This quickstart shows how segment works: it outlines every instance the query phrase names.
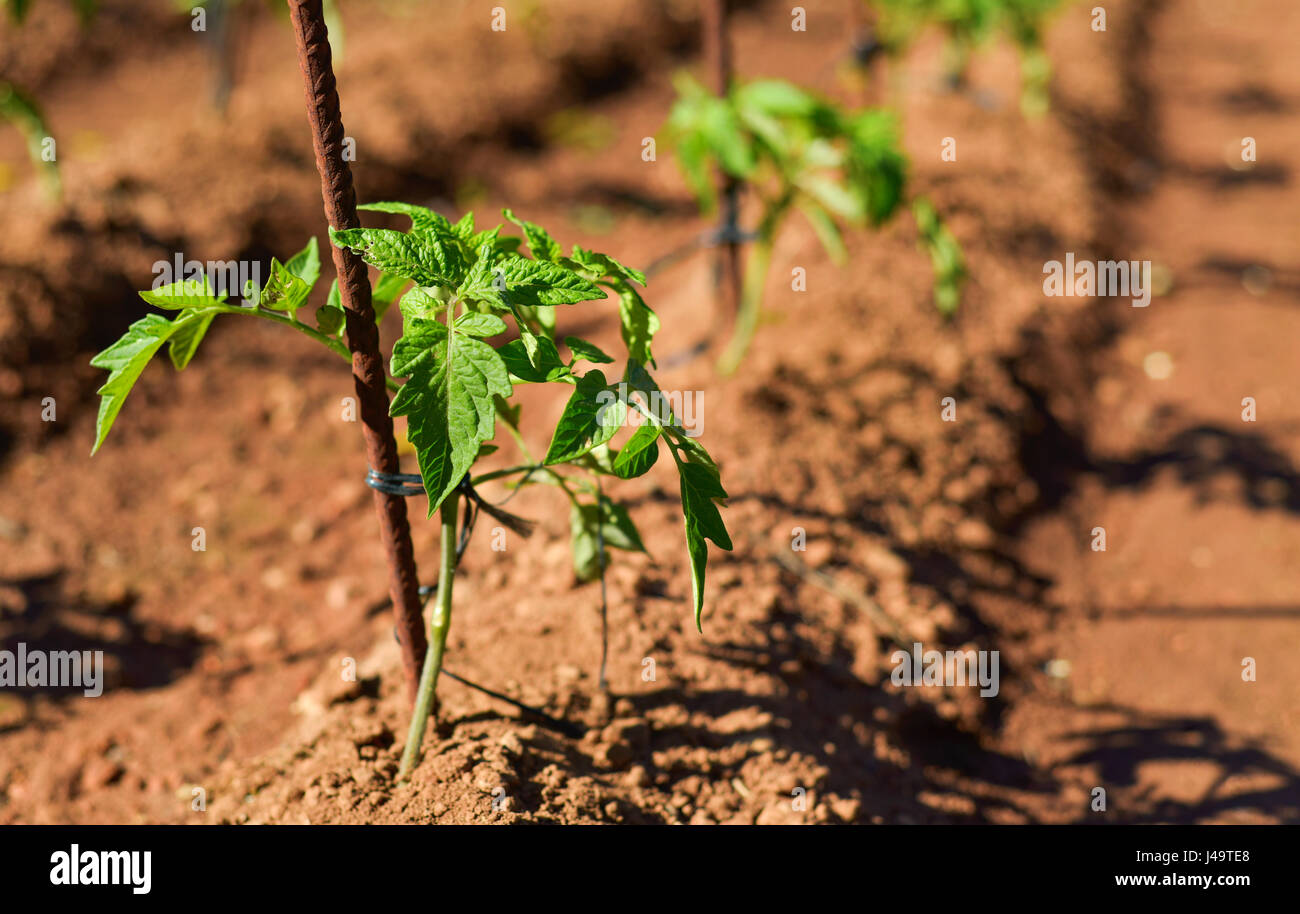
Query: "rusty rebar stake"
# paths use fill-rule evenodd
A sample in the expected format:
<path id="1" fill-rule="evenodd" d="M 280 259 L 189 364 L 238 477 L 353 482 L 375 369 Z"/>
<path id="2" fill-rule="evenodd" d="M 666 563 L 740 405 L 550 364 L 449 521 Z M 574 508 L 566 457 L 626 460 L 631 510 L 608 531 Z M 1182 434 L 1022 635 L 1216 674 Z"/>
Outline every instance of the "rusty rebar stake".
<path id="1" fill-rule="evenodd" d="M 321 0 L 288 0 L 300 67 L 303 74 L 317 169 L 320 173 L 326 220 L 336 230 L 360 227 L 350 166 L 343 158 L 344 132 Z M 359 402 L 369 467 L 384 473 L 398 473 L 399 463 L 392 422 L 367 269 L 360 256 L 349 250 L 331 245 L 345 315 L 347 340 L 352 356 L 355 391 Z M 404 499 L 374 490 L 373 497 L 388 558 L 389 586 L 409 696 L 414 700 L 427 643 L 424 627 L 417 572 Z"/>
<path id="2" fill-rule="evenodd" d="M 732 54 L 728 22 L 728 0 L 704 0 L 702 15 L 702 40 L 707 74 L 713 90 L 720 97 L 726 97 L 731 87 L 732 75 Z M 734 322 L 740 306 L 742 281 L 740 246 L 734 238 L 719 245 L 716 262 L 717 280 L 723 303 L 723 320 Z M 738 201 L 738 180 L 719 167 L 716 177 L 721 219 L 721 223 L 733 237 L 739 222 Z M 721 324 L 715 317 L 715 324 Z"/>

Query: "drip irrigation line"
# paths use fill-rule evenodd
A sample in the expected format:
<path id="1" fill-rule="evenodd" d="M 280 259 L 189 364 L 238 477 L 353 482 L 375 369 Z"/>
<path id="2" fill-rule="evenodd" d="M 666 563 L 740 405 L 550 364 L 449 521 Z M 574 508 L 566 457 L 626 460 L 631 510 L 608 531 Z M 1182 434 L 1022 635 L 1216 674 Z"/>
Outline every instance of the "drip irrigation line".
<path id="1" fill-rule="evenodd" d="M 754 241 L 758 236 L 757 232 L 742 229 L 734 222 L 724 222 L 716 227 L 702 232 L 694 238 L 652 261 L 643 272 L 648 277 L 653 276 L 700 249 L 713 247 L 723 244 L 742 244 Z"/>
<path id="2" fill-rule="evenodd" d="M 791 553 L 778 550 L 770 554 L 773 561 L 786 570 L 822 588 L 843 602 L 860 610 L 876 630 L 879 636 L 889 640 L 904 650 L 911 650 L 913 639 L 908 638 L 899 625 L 873 600 L 865 594 L 845 586 L 832 576 L 809 566 Z"/>
<path id="3" fill-rule="evenodd" d="M 666 357 L 663 361 L 663 370 L 669 370 L 691 362 L 703 355 L 707 352 L 710 342 L 709 338 L 705 337 L 692 346 Z"/>
<path id="4" fill-rule="evenodd" d="M 758 238 L 758 232 L 742 229 L 733 221 L 725 221 L 716 227 L 702 233 L 693 239 L 651 262 L 644 272 L 648 278 L 675 264 L 698 250 L 725 244 L 742 244 L 752 242 Z M 663 362 L 663 368 L 669 369 L 690 363 L 708 351 L 711 341 L 707 336 L 690 347 L 666 357 Z M 729 215 L 735 216 L 733 210 Z"/>

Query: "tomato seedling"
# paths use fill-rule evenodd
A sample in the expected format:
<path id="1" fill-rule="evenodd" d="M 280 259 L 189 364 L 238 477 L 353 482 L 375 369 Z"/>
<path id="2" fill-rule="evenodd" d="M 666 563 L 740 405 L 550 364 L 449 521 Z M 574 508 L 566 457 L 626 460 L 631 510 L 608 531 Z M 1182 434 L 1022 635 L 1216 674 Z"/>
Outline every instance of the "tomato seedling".
<path id="1" fill-rule="evenodd" d="M 721 98 L 685 74 L 677 78 L 678 96 L 664 130 L 691 189 L 705 211 L 713 210 L 716 195 L 710 173 L 715 167 L 739 180 L 743 189 L 759 198 L 760 213 L 746 270 L 736 326 L 718 365 L 725 374 L 734 371 L 746 352 L 757 325 L 774 242 L 786 217 L 796 209 L 807 219 L 832 259 L 842 263 L 847 255 L 840 224 L 879 227 L 895 213 L 904 199 L 907 159 L 899 147 L 894 117 L 882 110 L 847 111 L 789 83 L 775 79 L 736 84 Z M 966 271 L 959 246 L 927 200 L 913 200 L 922 245 L 931 253 L 936 275 L 935 304 L 946 316 L 955 312 Z M 724 226 L 724 231 L 736 233 L 736 226 Z"/>
<path id="2" fill-rule="evenodd" d="M 732 545 L 717 505 L 726 497 L 715 461 L 665 403 L 646 366 L 654 364 L 651 346 L 660 321 L 638 292 L 646 277 L 610 256 L 574 246 L 567 255 L 545 228 L 504 213 L 522 229 L 522 237 L 502 233 L 502 225 L 477 231 L 472 212 L 454 223 L 430 209 L 403 203 L 375 203 L 359 209 L 404 215 L 412 223 L 408 232 L 363 227 L 331 232 L 332 243 L 355 251 L 381 272 L 371 294 L 378 316 L 396 301 L 404 328 L 390 359 L 391 416 L 405 416 L 430 514 L 441 515 L 440 577 L 429 625 L 429 645 L 400 775 L 414 766 L 432 706 L 450 619 L 457 552 L 458 500 L 523 527 L 481 497 L 475 487 L 491 480 L 513 480 L 516 486 L 544 482 L 561 489 L 569 502 L 575 569 L 582 578 L 603 571 L 604 548 L 645 549 L 626 508 L 604 495 L 601 478 L 631 479 L 650 471 L 665 446 L 678 472 L 697 628 L 701 624 L 708 540 L 726 550 Z M 134 323 L 121 339 L 94 357 L 91 364 L 110 372 L 102 388 L 94 449 L 103 443 L 136 379 L 164 344 L 176 370 L 187 367 L 213 320 L 220 315 L 253 316 L 291 327 L 347 359 L 344 317 L 336 281 L 310 326 L 298 317 L 321 273 L 316 239 L 284 263 L 274 259 L 265 286 L 244 290 L 252 305 L 233 304 L 200 273 L 140 294 L 147 303 L 177 314 L 171 319 L 152 313 Z M 628 352 L 620 381 L 613 381 L 598 367 L 616 361 L 588 340 L 556 336 L 556 308 L 604 298 L 617 296 L 622 336 Z M 509 402 L 519 384 L 559 384 L 572 391 L 542 460 L 534 461 L 519 432 L 520 405 Z M 474 462 L 492 452 L 498 419 L 517 441 L 527 463 L 473 476 Z M 634 425 L 619 449 L 611 445 L 621 430 Z M 381 485 L 401 484 L 372 471 Z"/>

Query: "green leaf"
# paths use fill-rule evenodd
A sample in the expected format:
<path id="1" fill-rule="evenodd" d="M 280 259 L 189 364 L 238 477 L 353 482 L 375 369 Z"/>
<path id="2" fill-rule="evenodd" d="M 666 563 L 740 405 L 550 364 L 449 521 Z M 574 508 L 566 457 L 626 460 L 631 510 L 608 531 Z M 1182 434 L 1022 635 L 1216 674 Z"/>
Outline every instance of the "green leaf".
<path id="1" fill-rule="evenodd" d="M 304 281 L 310 291 L 319 278 L 321 266 L 317 239 L 313 235 L 305 247 L 286 262 L 284 266 L 290 273 Z"/>
<path id="2" fill-rule="evenodd" d="M 693 196 L 697 199 L 701 210 L 706 213 L 712 212 L 716 202 L 715 193 L 709 160 L 709 148 L 706 139 L 698 133 L 692 132 L 676 137 L 675 146 L 677 160 Z"/>
<path id="3" fill-rule="evenodd" d="M 653 338 L 660 328 L 660 319 L 646 304 L 638 292 L 628 283 L 618 283 L 617 288 L 620 304 L 619 309 L 622 337 L 628 352 L 629 359 L 646 364 L 655 364 L 651 349 Z"/>
<path id="4" fill-rule="evenodd" d="M 600 576 L 600 546 L 602 537 L 605 549 L 614 548 L 629 551 L 646 551 L 640 536 L 625 507 L 615 503 L 601 495 L 599 502 L 572 504 L 570 510 L 571 544 L 575 573 L 580 581 L 594 580 Z"/>
<path id="5" fill-rule="evenodd" d="M 386 201 L 357 205 L 358 210 L 407 215 L 411 222 L 413 231 L 422 233 L 453 232 L 453 227 L 444 216 L 425 207 L 401 202 Z M 467 214 L 471 232 L 473 224 L 473 214 Z"/>
<path id="6" fill-rule="evenodd" d="M 681 428 L 665 428 L 665 433 L 669 435 L 681 451 L 685 453 L 688 460 L 711 468 L 717 473 L 717 467 L 712 458 L 697 439 L 685 434 Z"/>
<path id="7" fill-rule="evenodd" d="M 562 248 L 550 235 L 545 229 L 535 223 L 518 219 L 510 209 L 503 209 L 503 216 L 523 229 L 530 253 L 534 259 L 554 262 L 562 256 Z"/>
<path id="8" fill-rule="evenodd" d="M 772 117 L 783 118 L 808 118 L 816 111 L 820 104 L 814 96 L 784 80 L 760 79 L 745 84 L 735 90 L 734 95 L 738 106 L 742 108 L 754 108 Z"/>
<path id="9" fill-rule="evenodd" d="M 733 546 L 714 500 L 727 498 L 715 466 L 678 459 L 677 464 L 680 475 L 680 488 L 688 551 L 691 561 L 694 614 L 698 630 L 702 631 L 702 612 L 707 560 L 707 540 L 711 540 L 720 548 L 731 550 Z"/>
<path id="10" fill-rule="evenodd" d="M 580 378 L 558 423 L 543 463 L 549 465 L 566 462 L 584 454 L 592 448 L 610 440 L 622 425 L 626 414 L 626 406 L 610 388 L 602 372 L 593 368 Z"/>
<path id="11" fill-rule="evenodd" d="M 635 478 L 648 472 L 658 459 L 659 453 L 658 441 L 661 434 L 661 427 L 651 422 L 644 422 L 628 440 L 622 449 L 617 454 L 613 462 L 613 470 L 615 475 L 623 479 Z"/>
<path id="12" fill-rule="evenodd" d="M 583 359 L 595 363 L 605 364 L 614 362 L 614 358 L 608 355 L 593 344 L 580 338 L 572 336 L 565 336 L 564 342 L 574 356 L 574 360 Z"/>
<path id="13" fill-rule="evenodd" d="M 478 257 L 485 247 L 493 260 L 500 252 L 498 245 L 501 226 L 499 225 L 491 229 L 479 232 L 471 236 L 465 243 L 467 248 Z"/>
<path id="14" fill-rule="evenodd" d="M 556 331 L 557 321 L 555 308 L 541 307 L 529 308 L 520 306 L 532 315 L 543 335 L 548 336 L 553 340 Z"/>
<path id="15" fill-rule="evenodd" d="M 809 221 L 826 251 L 836 264 L 843 264 L 847 258 L 847 252 L 840 232 L 832 217 L 823 209 L 815 203 L 802 199 L 797 206 Z"/>
<path id="16" fill-rule="evenodd" d="M 184 329 L 181 321 L 171 321 L 160 315 L 150 314 L 133 323 L 121 338 L 91 359 L 91 366 L 110 371 L 109 379 L 96 391 L 101 398 L 96 427 L 96 438 L 92 453 L 96 453 L 104 441 L 134 384 L 159 348 L 180 329 Z"/>
<path id="17" fill-rule="evenodd" d="M 496 397 L 509 397 L 512 390 L 506 366 L 496 351 L 480 340 L 432 320 L 404 315 L 404 334 L 394 346 L 391 369 L 395 377 L 410 377 L 391 402 L 390 414 L 408 417 L 407 437 L 414 446 L 429 501 L 429 516 L 459 484 L 478 454 L 480 445 L 495 436 Z"/>
<path id="18" fill-rule="evenodd" d="M 604 298 L 606 294 L 602 289 L 571 270 L 548 262 L 527 259 L 516 255 L 508 255 L 494 264 L 483 251 L 479 258 L 457 291 L 457 295 L 465 300 L 480 301 L 499 307 L 514 305 L 532 306 L 568 304 L 588 300 Z"/>
<path id="19" fill-rule="evenodd" d="M 169 356 L 175 369 L 182 370 L 188 365 L 218 312 L 217 310 L 191 309 L 184 312 L 173 321 L 173 329 L 168 345 Z"/>
<path id="20" fill-rule="evenodd" d="M 475 217 L 472 211 L 464 213 L 464 216 L 454 224 L 450 226 L 450 232 L 463 240 L 468 241 L 475 233 Z"/>
<path id="21" fill-rule="evenodd" d="M 609 255 L 587 250 L 574 245 L 570 259 L 588 271 L 596 278 L 622 278 L 639 284 L 644 287 L 646 283 L 646 277 L 643 272 L 627 267 Z"/>
<path id="22" fill-rule="evenodd" d="M 505 321 L 495 315 L 472 312 L 466 312 L 455 319 L 453 325 L 455 330 L 476 337 L 491 337 L 506 332 L 508 328 Z"/>
<path id="23" fill-rule="evenodd" d="M 455 290 L 454 297 L 463 301 L 484 303 L 496 307 L 504 308 L 501 294 L 505 288 L 504 278 L 498 276 L 493 266 L 497 259 L 490 250 L 479 250 L 476 257 L 459 286 Z"/>
<path id="24" fill-rule="evenodd" d="M 722 169 L 733 176 L 743 178 L 748 177 L 754 170 L 756 163 L 753 146 L 749 143 L 740 120 L 733 106 L 727 100 L 711 98 L 702 106 L 697 128 Z"/>
<path id="25" fill-rule="evenodd" d="M 538 342 L 534 355 L 530 353 L 523 339 L 510 341 L 497 350 L 513 377 L 525 382 L 540 383 L 558 380 L 570 374 L 570 369 L 560 359 L 552 341 L 545 337 L 533 337 Z"/>
<path id="26" fill-rule="evenodd" d="M 934 300 L 936 307 L 945 317 L 949 317 L 956 312 L 960 302 L 961 290 L 967 276 L 964 257 L 959 243 L 944 223 L 931 203 L 924 198 L 917 198 L 912 205 L 919 232 L 919 244 L 930 254 L 935 278 L 934 291 Z"/>
<path id="27" fill-rule="evenodd" d="M 892 114 L 880 111 L 868 111 L 854 117 L 848 125 L 849 143 L 846 171 L 849 182 L 861 196 L 868 216 L 873 224 L 879 225 L 893 213 L 901 200 L 906 177 L 906 160 L 899 146 L 895 119 Z"/>
<path id="28" fill-rule="evenodd" d="M 520 327 L 520 339 L 525 349 L 528 359 L 535 369 L 544 372 L 551 373 L 556 365 L 564 366 L 565 370 L 562 374 L 567 374 L 571 371 L 561 360 L 553 339 L 545 335 L 534 334 L 526 327 Z"/>
<path id="29" fill-rule="evenodd" d="M 799 189 L 817 206 L 850 223 L 861 224 L 867 221 L 866 201 L 864 196 L 856 189 L 825 175 L 805 175 L 799 179 Z"/>
<path id="30" fill-rule="evenodd" d="M 681 424 L 681 418 L 673 413 L 670 399 L 664 396 L 659 386 L 640 363 L 629 359 L 626 365 L 623 381 L 616 389 L 629 411 L 636 414 L 641 422 L 649 423 L 659 427 L 663 433 L 680 442 L 679 447 L 684 448 L 693 460 L 697 450 L 703 453 L 702 462 L 711 464 L 711 460 L 703 450 L 687 433 Z"/>
<path id="31" fill-rule="evenodd" d="M 647 552 L 639 533 L 625 507 L 612 501 L 606 497 L 602 497 L 601 502 L 603 508 L 601 534 L 606 546 L 628 551 Z"/>
<path id="32" fill-rule="evenodd" d="M 404 277 L 385 273 L 381 273 L 374 285 L 372 291 L 372 304 L 375 314 L 376 324 L 380 321 L 410 281 Z"/>
<path id="33" fill-rule="evenodd" d="M 721 169 L 735 177 L 748 178 L 757 165 L 754 145 L 750 141 L 731 98 L 718 98 L 689 76 L 682 75 L 674 79 L 679 96 L 670 113 L 667 125 L 667 138 L 675 149 L 679 163 L 694 193 L 704 209 L 709 210 L 714 205 L 710 159 L 714 160 Z"/>
<path id="34" fill-rule="evenodd" d="M 268 309 L 293 313 L 304 303 L 310 291 L 310 285 L 276 259 L 272 257 L 270 277 L 260 293 L 259 305 Z"/>
<path id="35" fill-rule="evenodd" d="M 191 308 L 210 307 L 224 304 L 225 298 L 214 293 L 206 276 L 199 280 L 184 280 L 164 285 L 152 290 L 138 292 L 139 296 L 146 302 L 157 307 L 172 310 Z"/>
<path id="36" fill-rule="evenodd" d="M 336 335 L 345 325 L 345 313 L 341 303 L 341 296 L 337 279 L 335 279 L 330 287 L 325 304 L 317 308 L 316 315 L 318 329 L 327 335 Z"/>
<path id="37" fill-rule="evenodd" d="M 349 248 L 361 254 L 365 261 L 385 273 L 406 278 L 421 286 L 455 286 L 460 269 L 459 258 L 443 241 L 432 234 L 408 234 L 390 230 L 357 228 L 330 232 L 332 242 L 337 246 Z"/>
<path id="38" fill-rule="evenodd" d="M 571 466 L 583 468 L 598 474 L 609 475 L 614 475 L 613 460 L 614 455 L 610 449 L 608 443 L 595 446 L 585 454 L 571 462 Z"/>
<path id="39" fill-rule="evenodd" d="M 403 295 L 400 301 L 399 308 L 404 318 L 411 317 L 433 320 L 443 313 L 447 307 L 447 303 L 432 290 L 418 286 L 414 286 Z"/>
<path id="40" fill-rule="evenodd" d="M 45 140 L 52 135 L 40 108 L 32 98 L 11 83 L 0 81 L 0 119 L 8 122 L 23 135 L 26 142 L 29 157 L 34 166 L 39 169 L 47 194 L 56 199 L 61 194 L 61 180 L 57 161 L 45 157 Z M 25 6 L 25 2 L 17 7 L 11 7 L 11 11 Z"/>

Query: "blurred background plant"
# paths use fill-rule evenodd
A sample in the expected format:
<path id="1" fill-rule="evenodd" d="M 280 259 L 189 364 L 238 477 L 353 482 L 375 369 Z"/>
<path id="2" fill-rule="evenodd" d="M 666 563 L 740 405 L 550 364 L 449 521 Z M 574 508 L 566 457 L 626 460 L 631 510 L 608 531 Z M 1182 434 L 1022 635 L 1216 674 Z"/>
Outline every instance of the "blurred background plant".
<path id="1" fill-rule="evenodd" d="M 56 201 L 61 195 L 61 181 L 58 169 L 55 143 L 50 129 L 39 106 L 29 93 L 11 82 L 0 79 L 0 118 L 23 135 L 31 161 L 39 173 L 47 196 Z M 0 0 L 6 16 L 12 25 L 21 26 L 26 20 L 35 0 Z M 97 8 L 97 0 L 68 0 L 84 27 L 92 20 Z"/>
<path id="2" fill-rule="evenodd" d="M 900 147 L 896 119 L 890 111 L 877 109 L 847 110 L 782 80 L 761 79 L 734 85 L 726 97 L 718 97 L 689 75 L 681 74 L 676 81 L 678 95 L 663 132 L 703 212 L 715 210 L 718 198 L 711 178 L 714 167 L 735 178 L 758 203 L 759 215 L 753 234 L 742 233 L 736 224 L 719 227 L 719 239 L 739 237 L 753 242 L 733 334 L 718 364 L 723 373 L 733 372 L 743 358 L 757 326 L 773 245 L 785 218 L 794 210 L 804 215 L 832 260 L 842 265 L 849 255 L 843 236 L 844 226 L 879 227 L 892 217 L 905 197 L 908 162 Z M 946 317 L 955 312 L 965 272 L 960 249 L 929 202 L 918 200 L 915 212 L 923 244 L 930 252 L 936 269 L 935 304 Z"/>
<path id="3" fill-rule="evenodd" d="M 1010 40 L 1019 55 L 1022 86 L 1020 104 L 1022 112 L 1029 117 L 1041 116 L 1049 109 L 1051 66 L 1041 39 L 1048 19 L 1063 4 L 1062 0 L 864 0 L 874 18 L 870 34 L 858 37 L 859 59 L 868 58 L 879 50 L 895 58 L 933 28 L 944 35 L 943 79 L 954 90 L 965 88 L 972 54 L 1000 37 Z"/>

